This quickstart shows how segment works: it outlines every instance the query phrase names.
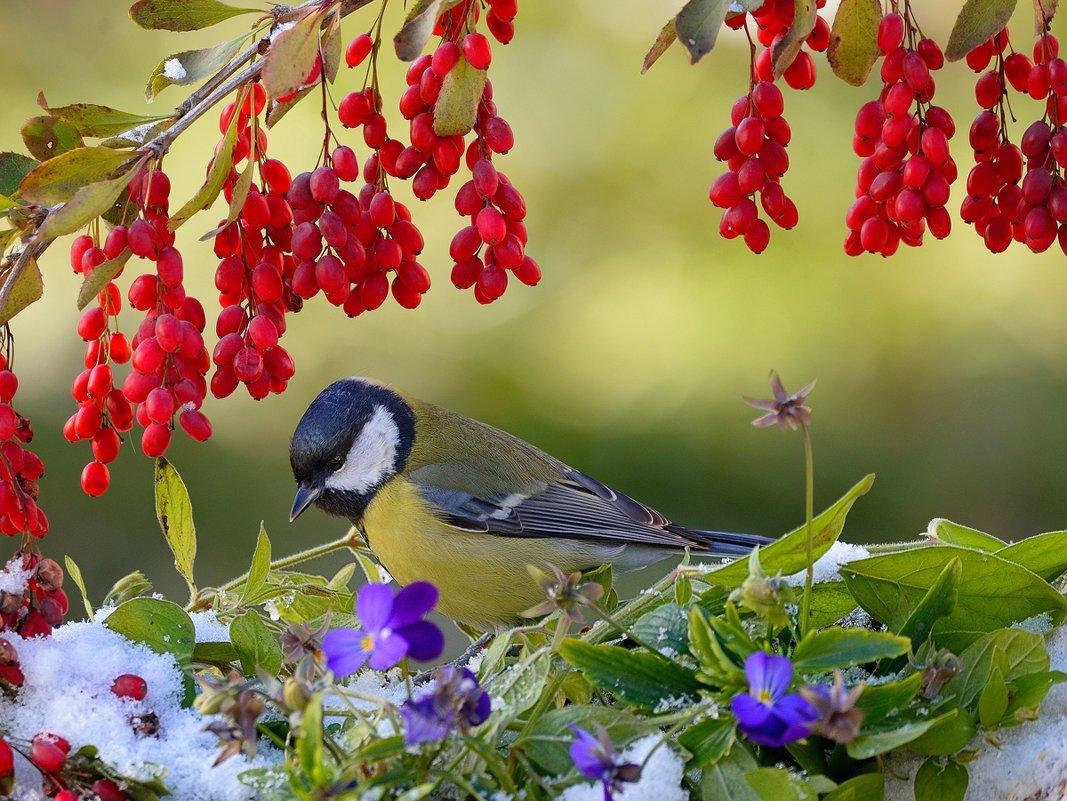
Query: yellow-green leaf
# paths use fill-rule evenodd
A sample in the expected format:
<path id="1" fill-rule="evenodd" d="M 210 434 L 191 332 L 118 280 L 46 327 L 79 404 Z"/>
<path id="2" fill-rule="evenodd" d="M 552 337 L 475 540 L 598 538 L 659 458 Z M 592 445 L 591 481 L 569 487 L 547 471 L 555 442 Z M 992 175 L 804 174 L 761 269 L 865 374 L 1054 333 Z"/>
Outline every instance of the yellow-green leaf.
<path id="1" fill-rule="evenodd" d="M 960 11 L 949 37 L 945 50 L 945 57 L 950 61 L 959 60 L 975 47 L 983 43 L 1004 28 L 1014 12 L 1018 0 L 967 0 Z"/>
<path id="2" fill-rule="evenodd" d="M 455 135 L 464 135 L 470 131 L 477 119 L 478 107 L 486 81 L 486 71 L 475 68 L 462 58 L 445 77 L 442 84 L 439 96 L 434 108 L 434 131 L 440 138 Z"/>
<path id="3" fill-rule="evenodd" d="M 18 190 L 21 197 L 28 201 L 45 205 L 52 205 L 69 200 L 77 190 L 90 184 L 104 180 L 132 156 L 129 152 L 103 147 L 81 147 L 63 153 L 39 164 L 21 182 Z"/>
<path id="4" fill-rule="evenodd" d="M 788 31 L 773 46 L 771 55 L 773 73 L 776 78 L 781 76 L 790 65 L 800 51 L 804 41 L 814 28 L 817 20 L 817 12 L 815 0 L 795 0 L 793 21 Z"/>
<path id="5" fill-rule="evenodd" d="M 179 474 L 165 458 L 161 457 L 155 463 L 155 499 L 157 516 L 165 537 L 175 557 L 175 567 L 185 579 L 191 591 L 195 593 L 195 585 L 193 575 L 193 566 L 197 548 L 195 527 L 193 521 L 191 505 L 187 489 Z"/>
<path id="6" fill-rule="evenodd" d="M 2 152 L 0 156 L 0 195 L 9 196 L 16 192 L 21 182 L 28 173 L 39 164 L 37 160 L 19 153 L 9 152 Z"/>
<path id="7" fill-rule="evenodd" d="M 99 137 L 113 136 L 143 125 L 167 119 L 173 115 L 162 115 L 148 116 L 129 113 L 101 105 L 86 103 L 81 103 L 58 107 L 49 107 L 42 92 L 38 97 L 38 102 L 49 114 L 66 122 L 78 129 L 82 136 Z"/>
<path id="8" fill-rule="evenodd" d="M 204 183 L 192 198 L 170 217 L 169 226 L 171 230 L 175 230 L 198 212 L 211 206 L 219 194 L 233 167 L 233 155 L 237 137 L 237 122 L 239 115 L 234 114 L 221 145 L 212 162 Z"/>
<path id="9" fill-rule="evenodd" d="M 123 267 L 133 253 L 127 246 L 119 255 L 100 264 L 92 270 L 85 278 L 79 291 L 77 302 L 77 308 L 82 311 L 96 298 L 101 290 L 122 271 Z"/>
<path id="10" fill-rule="evenodd" d="M 48 216 L 38 231 L 38 239 L 52 239 L 74 232 L 93 219 L 106 213 L 118 200 L 123 191 L 132 179 L 138 167 L 143 164 L 143 160 L 123 174 L 113 179 L 93 183 L 79 189 L 64 205 Z"/>
<path id="11" fill-rule="evenodd" d="M 75 127 L 51 115 L 43 115 L 31 118 L 24 123 L 21 129 L 22 138 L 29 152 L 40 161 L 45 161 L 66 151 L 82 146 L 83 142 L 80 134 Z"/>
<path id="12" fill-rule="evenodd" d="M 31 258 L 27 262 L 21 273 L 17 279 L 7 300 L 0 309 L 0 325 L 6 324 L 17 314 L 40 298 L 43 293 L 43 281 L 41 273 L 36 261 Z M 10 273 L 4 273 L 0 286 L 5 280 Z"/>
<path id="13" fill-rule="evenodd" d="M 727 12 L 727 0 L 689 0 L 675 17 L 673 26 L 678 40 L 689 54 L 691 63 L 695 64 L 713 48 Z"/>
<path id="14" fill-rule="evenodd" d="M 89 600 L 84 581 L 79 567 L 70 555 L 65 555 L 64 558 L 67 574 L 80 591 L 87 616 L 91 621 L 93 615 L 93 610 Z"/>
<path id="15" fill-rule="evenodd" d="M 248 37 L 244 35 L 208 48 L 184 51 L 168 56 L 160 62 L 149 76 L 145 92 L 147 102 L 152 102 L 157 94 L 170 85 L 190 85 L 196 83 L 226 66 L 237 53 Z"/>
<path id="16" fill-rule="evenodd" d="M 271 545 L 262 523 L 257 540 L 257 544 L 254 552 L 250 569 L 240 598 L 239 605 L 244 605 L 260 591 L 266 582 L 269 571 L 271 559 Z"/>
<path id="17" fill-rule="evenodd" d="M 323 14 L 322 10 L 314 10 L 297 20 L 294 25 L 277 34 L 264 57 L 261 75 L 261 81 L 269 97 L 276 98 L 290 94 L 302 86 L 313 67 L 318 52 L 320 39 L 319 35 Z"/>
<path id="18" fill-rule="evenodd" d="M 420 55 L 431 35 L 437 19 L 443 12 L 458 4 L 459 0 L 416 0 L 411 5 L 400 30 L 394 38 L 394 45 L 397 56 L 401 61 L 413 61 Z"/>
<path id="19" fill-rule="evenodd" d="M 140 27 L 151 30 L 187 31 L 198 30 L 220 23 L 238 15 L 254 13 L 259 14 L 264 13 L 262 9 L 232 7 L 216 0 L 137 0 L 128 11 L 131 18 Z"/>
<path id="20" fill-rule="evenodd" d="M 656 39 L 644 58 L 641 71 L 643 75 L 677 39 L 677 33 L 675 25 L 675 20 L 672 18 L 663 26 Z"/>
<path id="21" fill-rule="evenodd" d="M 863 86 L 880 53 L 877 41 L 877 29 L 882 16 L 880 0 L 842 0 L 834 19 L 827 51 L 827 58 L 835 75 L 850 85 Z"/>
<path id="22" fill-rule="evenodd" d="M 257 668 L 261 668 L 274 676 L 282 667 L 282 649 L 278 639 L 255 610 L 249 610 L 233 620 L 229 629 L 230 639 L 240 660 L 243 672 L 249 676 L 254 675 Z"/>

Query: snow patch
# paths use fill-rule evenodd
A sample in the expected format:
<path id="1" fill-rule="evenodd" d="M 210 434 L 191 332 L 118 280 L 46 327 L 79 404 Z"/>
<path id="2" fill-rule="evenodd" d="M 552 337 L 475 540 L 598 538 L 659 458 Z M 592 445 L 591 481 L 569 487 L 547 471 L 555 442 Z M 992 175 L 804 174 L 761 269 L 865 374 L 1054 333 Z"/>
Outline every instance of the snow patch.
<path id="1" fill-rule="evenodd" d="M 172 82 L 178 82 L 183 80 L 188 76 L 185 68 L 179 59 L 175 58 L 170 58 L 164 62 L 162 76 Z"/>
<path id="2" fill-rule="evenodd" d="M 27 587 L 29 579 L 34 575 L 34 569 L 23 568 L 22 558 L 12 558 L 5 566 L 4 570 L 0 572 L 0 591 L 16 595 L 22 595 Z"/>
<path id="3" fill-rule="evenodd" d="M 813 567 L 813 583 L 829 583 L 843 580 L 839 572 L 841 567 L 853 561 L 864 559 L 870 556 L 866 548 L 859 545 L 835 541 L 824 555 L 817 560 Z M 806 569 L 785 577 L 787 583 L 795 587 L 804 585 L 806 577 Z"/>
<path id="4" fill-rule="evenodd" d="M 650 735 L 633 742 L 621 755 L 623 761 L 643 765 L 641 776 L 637 782 L 623 784 L 621 791 L 613 795 L 614 801 L 688 801 L 689 793 L 681 786 L 685 771 L 683 762 L 667 743 L 662 743 L 661 735 Z M 602 784 L 584 783 L 569 787 L 558 797 L 558 801 L 603 801 L 605 796 Z"/>

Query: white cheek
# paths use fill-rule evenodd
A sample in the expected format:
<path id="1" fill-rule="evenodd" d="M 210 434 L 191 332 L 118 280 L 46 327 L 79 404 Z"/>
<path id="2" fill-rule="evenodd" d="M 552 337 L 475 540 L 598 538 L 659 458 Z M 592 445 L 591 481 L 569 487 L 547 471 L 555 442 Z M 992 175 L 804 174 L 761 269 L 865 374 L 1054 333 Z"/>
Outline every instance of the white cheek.
<path id="1" fill-rule="evenodd" d="M 354 492 L 364 492 L 378 484 L 393 472 L 400 438 L 399 430 L 391 414 L 380 405 L 352 445 L 342 468 L 328 477 L 324 483 L 325 488 Z"/>

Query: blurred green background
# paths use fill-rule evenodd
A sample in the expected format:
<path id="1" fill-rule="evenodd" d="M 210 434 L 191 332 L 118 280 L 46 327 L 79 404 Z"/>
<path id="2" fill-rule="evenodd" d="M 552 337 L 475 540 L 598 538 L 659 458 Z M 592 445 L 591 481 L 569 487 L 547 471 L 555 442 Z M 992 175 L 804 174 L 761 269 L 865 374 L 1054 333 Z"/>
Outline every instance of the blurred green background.
<path id="1" fill-rule="evenodd" d="M 799 435 L 752 429 L 740 395 L 766 396 L 768 369 L 776 368 L 791 389 L 817 376 L 813 404 L 817 507 L 831 502 L 868 471 L 879 479 L 848 520 L 847 540 L 912 538 L 934 516 L 944 516 L 1011 538 L 1067 526 L 1064 484 L 1067 378 L 1066 269 L 1058 246 L 1038 257 L 1018 246 L 995 258 L 957 218 L 952 237 L 883 258 L 847 259 L 841 247 L 857 162 L 850 147 L 853 114 L 879 87 L 850 88 L 833 78 L 822 58 L 814 90 L 786 93 L 786 114 L 794 133 L 784 186 L 800 208 L 801 224 L 789 233 L 773 228 L 771 246 L 761 257 L 717 236 L 719 213 L 707 202 L 707 187 L 721 169 L 710 151 L 745 83 L 747 52 L 738 34 L 724 30 L 718 49 L 694 68 L 675 47 L 644 77 L 640 59 L 679 1 L 525 0 L 513 45 L 496 48 L 491 74 L 500 111 L 517 131 L 516 149 L 497 161 L 529 201 L 530 250 L 546 276 L 535 290 L 514 284 L 502 300 L 485 309 L 449 283 L 448 241 L 460 224 L 448 191 L 412 209 L 428 241 L 423 260 L 436 282 L 419 311 L 405 311 L 392 304 L 352 321 L 319 297 L 294 319 L 284 342 L 296 358 L 298 373 L 286 394 L 255 403 L 242 392 L 205 405 L 217 433 L 206 445 L 177 435 L 169 455 L 191 489 L 200 541 L 199 577 L 203 584 L 217 583 L 245 569 L 262 519 L 279 555 L 334 537 L 344 528 L 316 511 L 287 524 L 293 487 L 287 459 L 288 438 L 303 409 L 323 386 L 340 376 L 368 374 L 513 432 L 687 524 L 776 535 L 802 522 L 802 447 Z M 64 241 L 43 258 L 46 298 L 15 320 L 20 411 L 32 417 L 39 452 L 49 467 L 40 498 L 53 523 L 44 552 L 76 558 L 97 601 L 116 577 L 140 567 L 172 598 L 183 592 L 153 515 L 150 463 L 127 442 L 106 496 L 89 500 L 77 484 L 89 447 L 65 443 L 60 427 L 73 408 L 68 386 L 80 368 L 83 345 L 75 334 L 77 281 L 69 269 Z M 141 31 L 126 17 L 127 2 L 41 0 L 5 6 L 0 150 L 22 150 L 18 125 L 34 113 L 39 89 L 56 105 L 89 101 L 140 112 L 146 76 L 164 56 L 234 36 L 250 17 L 191 34 Z M 211 114 L 182 138 L 165 162 L 179 204 L 196 190 L 219 132 Z M 298 171 L 314 167 L 321 126 L 313 97 L 270 133 L 270 152 Z M 938 74 L 937 99 L 953 112 L 959 132 L 951 144 L 963 177 L 972 166 L 965 134 L 975 114 L 972 73 L 959 63 Z M 215 258 L 197 236 L 214 227 L 218 212 L 197 217 L 180 232 L 189 290 L 213 304 Z M 927 33 L 944 42 L 959 4 L 914 3 Z M 391 60 L 383 78 L 390 111 L 403 85 L 402 69 Z M 375 10 L 367 7 L 345 21 L 345 39 L 368 29 Z M 1011 28 L 1029 50 L 1029 8 L 1021 6 Z M 1014 107 L 1024 124 L 1037 117 L 1037 104 L 1017 100 Z M 154 104 L 168 108 L 184 98 L 179 87 L 167 89 Z M 337 100 L 359 80 L 348 70 L 333 94 Z M 385 30 L 396 31 L 402 4 L 393 0 Z M 138 318 L 127 309 L 119 319 L 131 334 Z M 360 136 L 346 133 L 361 157 L 367 155 Z M 964 190 L 962 176 L 950 205 L 957 211 Z"/>

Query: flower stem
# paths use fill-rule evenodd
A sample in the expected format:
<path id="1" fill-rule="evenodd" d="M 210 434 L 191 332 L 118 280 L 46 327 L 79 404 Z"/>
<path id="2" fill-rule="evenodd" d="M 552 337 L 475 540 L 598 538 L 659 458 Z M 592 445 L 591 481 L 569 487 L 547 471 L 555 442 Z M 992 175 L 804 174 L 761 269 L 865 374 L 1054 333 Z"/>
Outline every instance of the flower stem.
<path id="1" fill-rule="evenodd" d="M 809 629 L 811 598 L 814 571 L 813 566 L 814 562 L 813 551 L 813 493 L 814 474 L 812 442 L 808 426 L 802 423 L 801 428 L 803 438 L 805 459 L 805 508 L 806 530 L 806 549 L 807 569 L 800 613 L 800 629 L 802 637 Z"/>

